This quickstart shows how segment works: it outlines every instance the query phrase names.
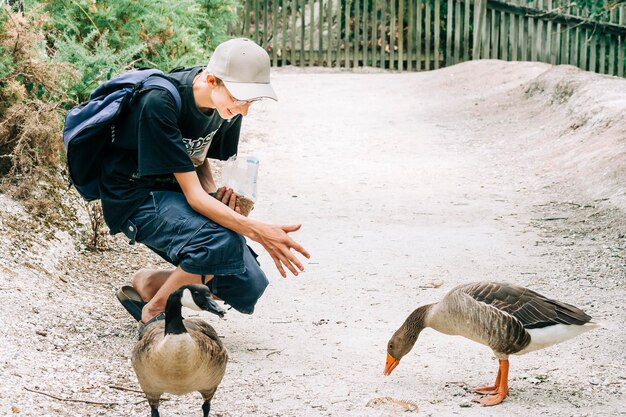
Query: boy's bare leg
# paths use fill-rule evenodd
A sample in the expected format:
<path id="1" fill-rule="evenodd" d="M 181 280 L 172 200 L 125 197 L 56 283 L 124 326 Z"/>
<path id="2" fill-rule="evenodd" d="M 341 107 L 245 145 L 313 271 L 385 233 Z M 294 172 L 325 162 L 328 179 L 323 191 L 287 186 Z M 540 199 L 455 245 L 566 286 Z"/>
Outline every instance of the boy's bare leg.
<path id="1" fill-rule="evenodd" d="M 135 273 L 131 280 L 131 284 L 144 301 L 150 301 L 165 282 L 174 271 L 176 269 L 141 269 L 136 273 Z"/>
<path id="2" fill-rule="evenodd" d="M 201 275 L 188 273 L 179 268 L 171 270 L 158 270 L 142 269 L 135 274 L 132 279 L 132 284 L 142 298 L 148 302 L 144 307 L 142 311 L 142 322 L 146 322 L 165 310 L 167 300 L 170 294 L 179 288 L 185 285 L 201 283 Z M 214 277 L 207 274 L 205 283 Z"/>

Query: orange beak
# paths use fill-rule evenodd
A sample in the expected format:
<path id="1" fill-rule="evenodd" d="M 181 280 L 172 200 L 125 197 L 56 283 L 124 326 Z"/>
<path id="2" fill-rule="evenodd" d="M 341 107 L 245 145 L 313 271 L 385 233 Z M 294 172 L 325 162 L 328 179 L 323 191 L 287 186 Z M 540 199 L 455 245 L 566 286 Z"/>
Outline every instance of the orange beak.
<path id="1" fill-rule="evenodd" d="M 384 375 L 388 376 L 396 368 L 399 363 L 399 360 L 394 358 L 389 354 L 387 354 L 386 365 L 384 371 Z"/>

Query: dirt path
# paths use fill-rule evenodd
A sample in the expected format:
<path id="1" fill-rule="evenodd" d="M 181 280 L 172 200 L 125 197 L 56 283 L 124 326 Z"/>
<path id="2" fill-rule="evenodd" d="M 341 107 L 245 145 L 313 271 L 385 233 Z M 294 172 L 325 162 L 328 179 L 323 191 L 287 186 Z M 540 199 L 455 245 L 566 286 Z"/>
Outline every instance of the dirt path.
<path id="1" fill-rule="evenodd" d="M 626 162 L 623 137 L 604 140 L 614 165 L 594 154 L 617 180 L 594 181 L 587 172 L 599 171 L 579 162 L 580 179 L 564 163 L 556 143 L 591 137 L 584 128 L 565 134 L 571 121 L 564 108 L 546 102 L 550 78 L 541 101 L 528 90 L 529 84 L 552 67 L 543 64 L 487 62 L 470 63 L 430 73 L 406 74 L 372 73 L 328 73 L 288 70 L 276 71 L 275 84 L 281 100 L 246 122 L 247 139 L 239 153 L 253 153 L 261 159 L 260 196 L 253 217 L 279 223 L 303 223 L 303 229 L 293 236 L 313 254 L 301 277 L 282 279 L 264 254 L 261 258 L 272 283 L 252 318 L 231 311 L 223 321 L 209 317 L 229 350 L 231 359 L 225 379 L 213 402 L 212 416 L 464 416 L 626 416 L 626 361 L 624 353 L 626 225 L 618 181 Z M 40 267 L 39 274 L 10 260 L 37 251 L 4 240 L 0 292 L 11 302 L 0 304 L 0 415 L 100 416 L 149 415 L 140 395 L 117 387 L 138 389 L 128 361 L 135 328 L 111 295 L 135 268 L 158 260 L 140 248 L 130 250 L 122 239 L 114 239 L 110 253 L 69 256 L 58 265 Z M 467 388 L 491 382 L 497 367 L 488 348 L 464 340 L 425 330 L 415 347 L 390 377 L 383 377 L 386 341 L 414 307 L 437 300 L 456 284 L 481 279 L 505 280 L 524 285 L 579 306 L 604 322 L 609 328 L 586 334 L 568 343 L 511 360 L 510 397 L 496 409 L 474 406 Z M 161 410 L 163 416 L 200 415 L 200 397 L 188 396 L 163 402 Z M 368 401 L 383 396 L 414 401 L 421 410 L 408 414 L 390 404 L 367 406 Z M 61 401 L 25 389 L 43 392 L 62 398 L 110 403 L 106 405 Z M 28 274 L 42 283 L 34 288 Z M 435 280 L 443 281 L 442 287 L 432 288 Z M 95 288 L 90 298 L 85 287 Z"/>

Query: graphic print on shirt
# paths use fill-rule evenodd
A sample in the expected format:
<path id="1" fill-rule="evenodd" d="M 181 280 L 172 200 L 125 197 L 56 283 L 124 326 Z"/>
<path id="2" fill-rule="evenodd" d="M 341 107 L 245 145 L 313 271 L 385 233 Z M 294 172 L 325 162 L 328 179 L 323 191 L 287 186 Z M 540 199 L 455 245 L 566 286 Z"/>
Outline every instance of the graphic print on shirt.
<path id="1" fill-rule="evenodd" d="M 196 167 L 203 164 L 204 160 L 206 157 L 208 150 L 215 135 L 219 128 L 219 127 L 204 137 L 200 137 L 195 139 L 182 138 L 188 153 L 191 158 L 193 163 Z"/>

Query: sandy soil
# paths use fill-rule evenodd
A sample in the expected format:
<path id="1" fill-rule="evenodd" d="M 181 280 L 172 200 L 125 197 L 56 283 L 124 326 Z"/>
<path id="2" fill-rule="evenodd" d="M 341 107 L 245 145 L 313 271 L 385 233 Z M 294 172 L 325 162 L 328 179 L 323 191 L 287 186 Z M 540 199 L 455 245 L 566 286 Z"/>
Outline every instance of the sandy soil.
<path id="1" fill-rule="evenodd" d="M 207 315 L 231 353 L 227 374 L 213 402 L 212 416 L 493 416 L 626 416 L 626 310 L 626 127 L 622 119 L 626 105 L 626 81 L 545 64 L 478 61 L 426 73 L 399 74 L 361 71 L 356 73 L 287 69 L 275 71 L 275 85 L 281 99 L 247 120 L 241 154 L 256 154 L 261 160 L 259 195 L 253 217 L 277 223 L 303 223 L 303 229 L 293 236 L 313 254 L 301 277 L 282 279 L 266 255 L 260 257 L 272 283 L 252 317 L 230 311 L 223 320 Z M 143 247 L 129 246 L 120 235 L 111 239 L 109 252 L 87 253 L 65 233 L 46 230 L 9 199 L 0 195 L 0 416 L 149 416 L 129 363 L 136 327 L 112 294 L 139 267 L 163 265 Z M 496 408 L 483 408 L 471 403 L 470 387 L 493 381 L 497 365 L 489 349 L 469 341 L 426 330 L 412 351 L 389 378 L 382 375 L 387 340 L 414 307 L 437 300 L 456 284 L 481 279 L 512 281 L 581 307 L 607 327 L 554 347 L 511 360 L 510 397 Z M 168 397 L 161 407 L 162 416 L 201 415 L 199 396 Z M 369 401 L 386 396 L 415 402 L 420 410 L 407 413 L 390 403 Z"/>

